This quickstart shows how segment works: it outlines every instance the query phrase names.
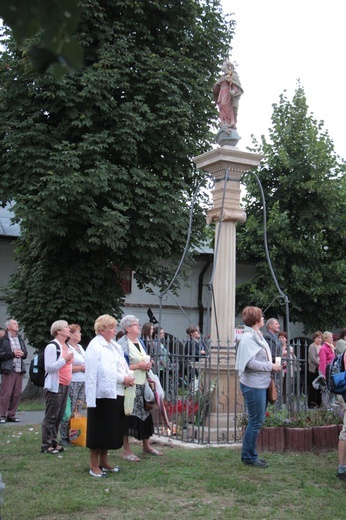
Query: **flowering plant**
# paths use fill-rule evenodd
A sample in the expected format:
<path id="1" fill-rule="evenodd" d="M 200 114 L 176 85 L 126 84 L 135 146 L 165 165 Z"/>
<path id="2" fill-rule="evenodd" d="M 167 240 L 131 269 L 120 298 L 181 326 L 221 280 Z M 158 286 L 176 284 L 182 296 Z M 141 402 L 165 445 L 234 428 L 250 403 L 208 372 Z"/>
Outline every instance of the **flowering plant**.
<path id="1" fill-rule="evenodd" d="M 216 385 L 217 379 L 213 380 L 209 386 L 204 387 L 204 382 L 203 372 L 198 382 L 198 389 L 191 394 L 183 395 L 174 402 L 165 402 L 165 407 L 168 415 L 174 417 L 182 423 L 192 422 L 197 426 L 202 425 L 206 415 L 210 401 L 210 397 Z"/>
<path id="2" fill-rule="evenodd" d="M 270 406 L 266 412 L 265 422 L 262 427 L 277 427 L 300 428 L 338 424 L 343 423 L 343 413 L 340 413 L 339 409 L 332 410 L 322 407 L 322 408 L 298 412 L 292 414 L 286 409 L 277 410 L 274 406 Z M 247 425 L 248 419 L 247 414 L 243 414 L 238 422 L 239 426 L 243 426 Z"/>
<path id="3" fill-rule="evenodd" d="M 183 412 L 189 416 L 193 415 L 194 416 L 198 411 L 198 402 L 194 402 L 191 398 L 186 400 L 180 399 L 178 399 L 174 404 L 169 402 L 165 402 L 165 406 L 168 414 L 173 415 L 178 414 L 182 414 Z"/>

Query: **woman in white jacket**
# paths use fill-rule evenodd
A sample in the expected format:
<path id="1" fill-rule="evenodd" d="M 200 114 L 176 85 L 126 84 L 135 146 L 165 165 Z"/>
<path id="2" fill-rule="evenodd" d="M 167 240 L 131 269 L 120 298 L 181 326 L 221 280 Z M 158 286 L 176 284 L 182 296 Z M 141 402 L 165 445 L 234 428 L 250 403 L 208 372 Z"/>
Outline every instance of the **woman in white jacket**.
<path id="1" fill-rule="evenodd" d="M 94 477 L 106 477 L 108 472 L 119 472 L 119 466 L 112 467 L 108 461 L 108 450 L 121 448 L 123 444 L 124 396 L 125 387 L 135 385 L 135 379 L 129 375 L 129 369 L 121 348 L 114 340 L 117 322 L 114 317 L 107 315 L 101 315 L 95 322 L 94 327 L 96 336 L 88 345 L 85 356 L 85 384 L 87 408 L 87 434 L 86 445 L 90 450 L 90 465 L 89 474 Z"/>

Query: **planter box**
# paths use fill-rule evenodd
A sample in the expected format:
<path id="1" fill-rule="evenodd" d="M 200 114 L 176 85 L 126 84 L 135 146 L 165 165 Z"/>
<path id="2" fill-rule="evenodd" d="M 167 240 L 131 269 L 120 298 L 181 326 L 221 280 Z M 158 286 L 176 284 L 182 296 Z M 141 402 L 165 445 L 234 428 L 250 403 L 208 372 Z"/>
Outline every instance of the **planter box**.
<path id="1" fill-rule="evenodd" d="M 337 425 L 316 426 L 309 428 L 266 427 L 261 429 L 258 438 L 256 447 L 258 451 L 281 452 L 287 451 L 302 452 L 310 451 L 314 448 L 328 450 L 335 450 L 338 446 L 338 438 L 343 426 L 341 423 Z M 245 427 L 242 427 L 242 435 L 244 435 Z"/>
<path id="2" fill-rule="evenodd" d="M 338 425 L 328 425 L 326 426 L 316 426 L 312 428 L 313 446 L 318 449 L 325 450 L 332 450 L 338 447 Z"/>
<path id="3" fill-rule="evenodd" d="M 290 451 L 301 452 L 310 451 L 312 448 L 312 428 L 285 428 L 285 446 L 286 450 Z"/>
<path id="4" fill-rule="evenodd" d="M 265 427 L 260 430 L 260 432 L 257 443 L 257 448 L 259 451 L 280 452 L 284 451 L 285 446 L 285 442 L 284 427 Z"/>

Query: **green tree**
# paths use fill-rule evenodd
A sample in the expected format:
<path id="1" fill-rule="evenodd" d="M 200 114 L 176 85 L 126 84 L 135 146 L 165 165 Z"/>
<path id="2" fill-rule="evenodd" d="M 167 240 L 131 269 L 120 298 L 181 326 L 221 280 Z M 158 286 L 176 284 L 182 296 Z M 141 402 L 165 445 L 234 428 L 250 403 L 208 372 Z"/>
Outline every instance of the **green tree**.
<path id="1" fill-rule="evenodd" d="M 10 312 L 21 321 L 32 344 L 45 345 L 50 323 L 61 317 L 81 324 L 87 338 L 91 337 L 93 321 L 102 312 L 118 313 L 122 299 L 118 273 L 125 268 L 133 270 L 140 287 L 152 282 L 164 287 L 174 271 L 185 242 L 188 224 L 191 196 L 202 176 L 193 166 L 192 157 L 210 148 L 210 125 L 218 118 L 211 96 L 212 84 L 222 61 L 229 51 L 234 25 L 223 17 L 219 0 L 197 2 L 193 0 L 165 2 L 137 0 L 80 0 L 79 5 L 79 24 L 76 36 L 84 49 L 85 65 L 83 69 L 56 82 L 50 74 L 36 75 L 24 49 L 11 38 L 6 40 L 6 47 L 1 56 L 0 97 L 0 117 L 2 132 L 0 142 L 0 189 L 2 201 L 15 200 L 15 215 L 20 220 L 22 233 L 17 248 L 19 267 L 7 291 Z M 204 228 L 203 199 L 195 209 L 193 240 L 198 241 Z"/>
<path id="2" fill-rule="evenodd" d="M 299 84 L 291 102 L 282 94 L 278 104 L 273 105 L 272 126 L 268 142 L 263 135 L 260 143 L 254 140 L 255 151 L 265 156 L 257 172 L 265 195 L 267 210 L 267 231 L 269 252 L 279 285 L 290 301 L 290 317 L 292 321 L 305 323 L 305 332 L 344 326 L 346 322 L 345 292 L 346 288 L 346 261 L 345 256 L 346 234 L 346 208 L 345 163 L 335 154 L 333 144 L 322 122 L 317 122 L 309 112 L 303 87 Z M 254 176 L 247 175 L 245 179 L 247 191 L 246 202 L 247 222 L 238 227 L 238 258 L 243 261 L 255 262 L 257 270 L 255 278 L 237 289 L 237 310 L 248 304 L 255 304 L 265 308 L 270 305 L 267 315 L 284 316 L 285 309 L 276 289 L 266 261 L 263 243 L 263 206 L 258 185 Z"/>
<path id="3" fill-rule="evenodd" d="M 29 0 L 0 0 L 0 18 L 11 28 L 13 35 L 18 43 L 22 43 L 25 39 L 34 37 L 38 34 L 37 42 L 29 47 L 28 54 L 37 71 L 44 72 L 51 66 L 52 71 L 58 76 L 73 66 L 80 66 L 82 62 L 82 47 L 74 35 L 78 20 L 78 0 Z"/>

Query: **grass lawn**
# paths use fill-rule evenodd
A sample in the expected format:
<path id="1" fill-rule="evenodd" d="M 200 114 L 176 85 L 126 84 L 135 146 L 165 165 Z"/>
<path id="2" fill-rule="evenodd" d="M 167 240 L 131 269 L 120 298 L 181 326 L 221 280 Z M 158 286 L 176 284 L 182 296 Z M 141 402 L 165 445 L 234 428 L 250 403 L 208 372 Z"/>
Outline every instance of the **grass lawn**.
<path id="1" fill-rule="evenodd" d="M 21 401 L 18 407 L 18 411 L 44 411 L 45 409 L 45 400 L 43 399 L 38 399 L 36 400 L 25 400 Z"/>
<path id="2" fill-rule="evenodd" d="M 123 471 L 103 479 L 91 478 L 88 473 L 88 450 L 84 448 L 70 448 L 60 455 L 40 454 L 41 426 L 26 426 L 2 425 L 0 429 L 0 441 L 1 451 L 0 468 L 6 487 L 3 495 L 4 501 L 0 510 L 3 520 L 37 520 L 41 519 L 60 520 L 96 520 L 115 519 L 128 520 L 233 519 L 258 520 L 273 519 L 306 520 L 344 518 L 346 501 L 345 495 L 346 485 L 335 477 L 337 466 L 337 452 L 298 454 L 264 454 L 270 465 L 268 469 L 250 468 L 241 463 L 239 450 L 224 447 L 188 448 L 164 446 L 164 457 L 143 456 L 141 462 L 133 463 L 122 460 L 121 451 L 110 452 L 110 461 L 122 467 Z M 141 456 L 141 449 L 138 443 L 133 450 Z"/>

